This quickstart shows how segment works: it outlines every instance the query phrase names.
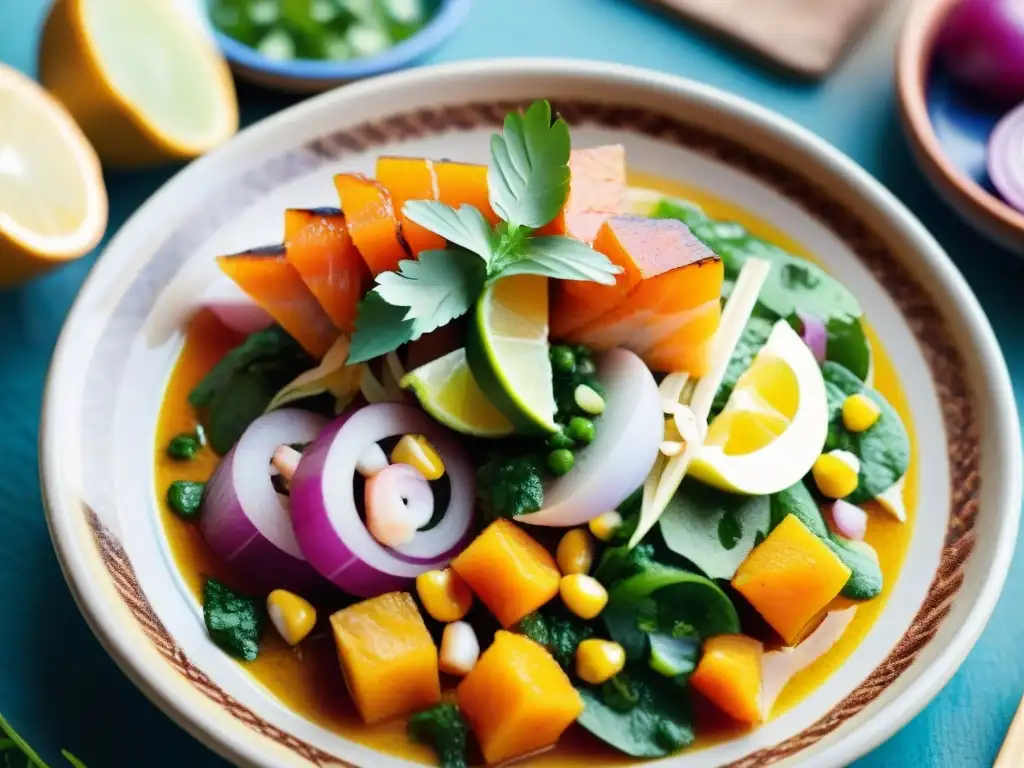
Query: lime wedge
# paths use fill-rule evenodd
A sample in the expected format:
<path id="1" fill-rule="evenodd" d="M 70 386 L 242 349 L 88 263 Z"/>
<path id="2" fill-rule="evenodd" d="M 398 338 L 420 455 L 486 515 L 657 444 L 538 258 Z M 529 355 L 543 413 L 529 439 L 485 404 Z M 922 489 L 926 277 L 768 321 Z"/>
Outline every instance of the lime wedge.
<path id="1" fill-rule="evenodd" d="M 548 355 L 548 293 L 547 278 L 531 275 L 516 275 L 495 281 L 485 289 L 478 301 L 469 326 L 466 350 L 470 369 L 486 396 L 515 426 L 518 431 L 551 434 L 558 430 L 554 417 L 556 410 L 552 384 L 552 371 Z"/>
<path id="2" fill-rule="evenodd" d="M 477 384 L 470 370 L 464 349 L 459 349 L 411 371 L 403 377 L 400 383 L 402 388 L 411 390 L 416 396 L 424 410 L 440 423 L 457 432 L 478 437 L 502 437 L 511 434 L 515 428 L 493 405 Z"/>

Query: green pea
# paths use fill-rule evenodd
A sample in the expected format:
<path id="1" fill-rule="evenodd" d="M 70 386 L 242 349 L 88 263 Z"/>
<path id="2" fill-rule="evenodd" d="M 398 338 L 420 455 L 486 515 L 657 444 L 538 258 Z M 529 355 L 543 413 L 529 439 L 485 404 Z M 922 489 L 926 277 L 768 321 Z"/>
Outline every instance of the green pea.
<path id="1" fill-rule="evenodd" d="M 566 433 L 574 442 L 584 445 L 588 445 L 593 442 L 596 436 L 596 429 L 594 423 L 590 420 L 583 417 L 573 417 L 570 421 L 566 429 Z"/>
<path id="2" fill-rule="evenodd" d="M 187 461 L 192 460 L 201 448 L 200 438 L 193 434 L 179 434 L 172 438 L 167 447 L 167 455 L 173 459 L 180 461 Z"/>
<path id="3" fill-rule="evenodd" d="M 548 438 L 547 443 L 548 446 L 554 449 L 570 449 L 574 447 L 575 443 L 574 438 L 572 437 L 564 431 L 560 431 Z"/>
<path id="4" fill-rule="evenodd" d="M 551 348 L 549 355 L 554 370 L 563 373 L 572 373 L 576 367 L 576 357 L 571 348 L 563 345 L 558 345 Z"/>
<path id="5" fill-rule="evenodd" d="M 577 358 L 576 372 L 584 376 L 593 376 L 596 372 L 596 367 L 593 361 L 588 358 Z"/>
<path id="6" fill-rule="evenodd" d="M 575 461 L 573 453 L 569 450 L 563 448 L 554 450 L 547 456 L 547 465 L 550 471 L 554 474 L 560 476 L 567 474 L 573 468 Z"/>
<path id="7" fill-rule="evenodd" d="M 591 356 L 591 352 L 590 348 L 585 345 L 577 345 L 573 347 L 573 351 L 577 358 L 585 359 L 589 359 Z"/>
<path id="8" fill-rule="evenodd" d="M 187 520 L 192 520 L 198 517 L 201 506 L 205 484 L 200 482 L 182 481 L 174 481 L 169 486 L 166 498 L 168 504 L 177 515 Z"/>

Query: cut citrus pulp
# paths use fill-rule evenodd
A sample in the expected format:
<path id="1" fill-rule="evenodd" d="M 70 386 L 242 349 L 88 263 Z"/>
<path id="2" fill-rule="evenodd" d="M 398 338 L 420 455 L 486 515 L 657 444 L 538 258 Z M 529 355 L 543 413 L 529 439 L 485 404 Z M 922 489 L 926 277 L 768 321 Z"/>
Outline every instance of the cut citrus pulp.
<path id="1" fill-rule="evenodd" d="M 487 286 L 478 301 L 469 326 L 466 349 L 468 362 L 474 376 L 486 396 L 520 432 L 553 433 L 558 429 L 554 419 L 556 408 L 552 385 L 552 371 L 548 353 L 548 293 L 547 278 L 531 275 L 517 275 L 498 280 Z"/>
<path id="2" fill-rule="evenodd" d="M 457 432 L 479 437 L 500 437 L 510 435 L 514 430 L 512 423 L 499 412 L 479 387 L 470 370 L 464 349 L 459 349 L 415 369 L 404 376 L 401 381 L 401 387 L 413 391 L 424 410 L 440 423 Z"/>
<path id="3" fill-rule="evenodd" d="M 704 443 L 689 466 L 689 474 L 704 483 L 735 493 L 762 495 L 778 492 L 792 485 L 805 476 L 822 450 L 827 435 L 828 413 L 824 381 L 811 351 L 786 321 L 778 321 L 750 367 L 739 379 L 724 409 L 709 425 Z"/>
<path id="4" fill-rule="evenodd" d="M 227 64 L 208 34 L 180 3 L 157 0 L 57 0 L 51 9 L 44 28 L 39 59 L 40 80 L 71 112 L 105 163 L 133 166 L 194 157 L 216 146 L 234 134 L 238 126 L 237 100 Z"/>
<path id="5" fill-rule="evenodd" d="M 91 250 L 102 237 L 107 222 L 108 202 L 98 158 L 87 140 L 65 109 L 33 81 L 13 69 L 0 65 L 0 286 L 13 285 Z"/>

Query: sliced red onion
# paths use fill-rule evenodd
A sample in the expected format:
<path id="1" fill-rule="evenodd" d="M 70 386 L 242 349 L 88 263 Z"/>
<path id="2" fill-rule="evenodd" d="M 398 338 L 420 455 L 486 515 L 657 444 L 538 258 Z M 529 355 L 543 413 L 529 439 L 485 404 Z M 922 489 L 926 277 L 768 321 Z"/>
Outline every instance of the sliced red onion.
<path id="1" fill-rule="evenodd" d="M 349 412 L 330 424 L 304 454 L 290 487 L 293 525 L 302 552 L 314 568 L 341 589 L 356 596 L 369 597 L 404 588 L 421 572 L 444 567 L 469 542 L 475 493 L 474 467 L 460 440 L 417 408 L 399 403 L 377 403 Z M 428 531 L 419 531 L 409 544 L 398 548 L 384 547 L 371 536 L 359 514 L 354 495 L 353 480 L 357 461 L 368 444 L 408 433 L 425 435 L 443 459 L 451 489 L 449 505 L 439 523 Z"/>
<path id="2" fill-rule="evenodd" d="M 829 524 L 833 532 L 849 540 L 862 541 L 866 533 L 868 518 L 866 511 L 855 505 L 842 500 L 836 500 L 831 507 Z"/>
<path id="3" fill-rule="evenodd" d="M 988 144 L 987 162 L 989 175 L 993 185 L 1007 203 L 1024 213 L 1024 102 L 1000 120 L 990 137 Z"/>
<path id="4" fill-rule="evenodd" d="M 282 409 L 262 416 L 251 424 L 221 462 L 206 488 L 201 514 L 200 530 L 211 549 L 223 560 L 241 571 L 255 584 L 269 589 L 282 588 L 300 591 L 319 584 L 321 579 L 303 556 L 291 524 L 288 498 L 277 493 L 272 483 L 270 470 L 271 460 L 280 446 L 313 441 L 328 422 L 323 417 L 298 409 Z"/>
<path id="5" fill-rule="evenodd" d="M 203 305 L 212 311 L 225 326 L 242 334 L 247 335 L 268 327 L 274 322 L 270 314 L 255 302 L 231 281 L 218 281 L 205 292 L 202 299 Z"/>
<path id="6" fill-rule="evenodd" d="M 801 323 L 800 337 L 810 349 L 819 364 L 825 362 L 828 338 L 827 331 L 824 321 L 816 315 L 798 310 L 796 313 Z"/>
<path id="7" fill-rule="evenodd" d="M 400 547 L 410 544 L 420 528 L 426 526 L 433 517 L 434 497 L 428 481 L 416 468 L 407 464 L 395 464 L 387 467 L 368 480 L 365 485 L 365 509 L 367 529 L 378 542 L 389 547 Z"/>
<path id="8" fill-rule="evenodd" d="M 615 349 L 602 356 L 597 377 L 607 392 L 605 412 L 596 423 L 596 437 L 593 443 L 578 453 L 575 466 L 568 474 L 551 483 L 545 490 L 544 507 L 537 512 L 517 517 L 516 522 L 537 525 L 563 527 L 579 525 L 615 508 L 643 484 L 655 461 L 664 435 L 664 423 L 658 386 L 650 371 L 637 355 L 624 349 Z"/>

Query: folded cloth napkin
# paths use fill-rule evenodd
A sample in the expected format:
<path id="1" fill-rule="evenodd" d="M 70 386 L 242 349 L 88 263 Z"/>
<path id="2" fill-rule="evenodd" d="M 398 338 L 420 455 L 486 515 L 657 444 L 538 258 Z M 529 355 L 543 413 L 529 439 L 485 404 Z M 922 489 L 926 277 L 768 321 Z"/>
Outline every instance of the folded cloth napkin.
<path id="1" fill-rule="evenodd" d="M 807 76 L 819 77 L 831 70 L 858 33 L 865 28 L 883 6 L 883 0 L 654 0 L 656 2 L 739 40 L 784 66 Z"/>

